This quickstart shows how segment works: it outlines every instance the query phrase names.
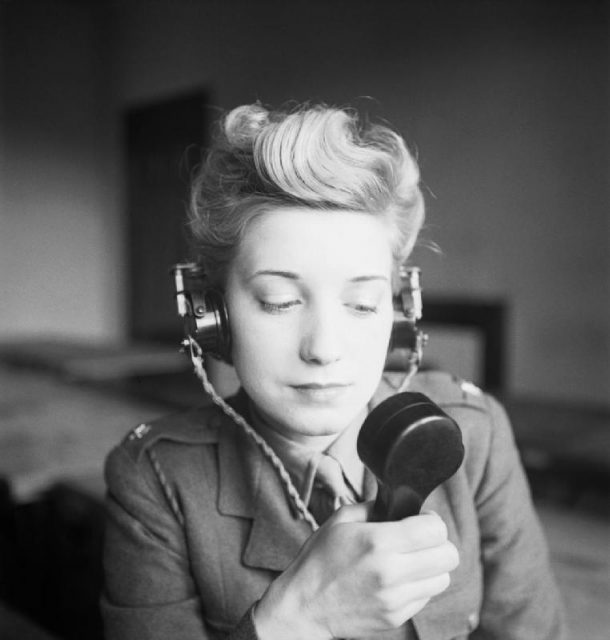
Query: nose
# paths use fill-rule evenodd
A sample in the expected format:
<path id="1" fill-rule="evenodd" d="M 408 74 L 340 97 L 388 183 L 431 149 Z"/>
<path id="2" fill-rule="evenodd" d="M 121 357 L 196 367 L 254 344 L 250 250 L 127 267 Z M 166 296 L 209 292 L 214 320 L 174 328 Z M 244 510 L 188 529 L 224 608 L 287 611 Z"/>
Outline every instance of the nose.
<path id="1" fill-rule="evenodd" d="M 316 309 L 303 318 L 304 325 L 300 345 L 300 357 L 305 362 L 318 365 L 327 365 L 340 359 L 342 346 L 340 322 L 338 316 L 329 309 Z"/>

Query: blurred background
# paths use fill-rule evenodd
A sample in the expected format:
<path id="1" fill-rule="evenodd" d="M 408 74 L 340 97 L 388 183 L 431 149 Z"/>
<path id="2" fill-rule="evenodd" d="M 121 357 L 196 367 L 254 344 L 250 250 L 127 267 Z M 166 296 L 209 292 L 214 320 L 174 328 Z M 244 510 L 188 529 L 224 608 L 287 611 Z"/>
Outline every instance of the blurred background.
<path id="1" fill-rule="evenodd" d="M 588 640 L 607 637 L 610 588 L 610 305 L 609 70 L 608 3 L 603 0 L 376 0 L 223 0 L 40 0 L 1 0 L 0 15 L 0 637 L 102 638 L 95 604 L 99 588 L 104 456 L 131 426 L 205 399 L 178 348 L 182 328 L 175 313 L 169 266 L 189 255 L 184 223 L 189 179 L 222 111 L 255 100 L 274 106 L 308 99 L 353 106 L 398 128 L 419 157 L 428 211 L 422 242 L 412 260 L 422 268 L 425 325 L 431 336 L 424 366 L 446 368 L 498 395 L 507 406 L 547 535 L 574 636 Z M 219 387 L 228 393 L 233 383 L 229 372 L 215 371 Z"/>

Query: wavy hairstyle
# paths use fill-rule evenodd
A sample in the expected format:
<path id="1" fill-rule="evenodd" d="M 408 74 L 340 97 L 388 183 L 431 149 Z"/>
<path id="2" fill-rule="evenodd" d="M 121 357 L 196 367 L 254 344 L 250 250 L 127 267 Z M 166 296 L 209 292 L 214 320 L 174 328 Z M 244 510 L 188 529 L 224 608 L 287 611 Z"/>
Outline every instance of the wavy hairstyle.
<path id="1" fill-rule="evenodd" d="M 387 126 L 361 121 L 354 111 L 321 105 L 305 105 L 289 111 L 269 111 L 259 103 L 236 107 L 221 120 L 218 134 L 193 181 L 190 206 L 190 222 L 198 258 L 212 284 L 223 287 L 227 270 L 249 221 L 271 208 L 300 206 L 318 210 L 350 210 L 380 216 L 388 222 L 393 230 L 393 253 L 396 264 L 404 262 L 413 248 L 424 218 L 424 202 L 419 186 L 419 168 L 401 136 Z"/>

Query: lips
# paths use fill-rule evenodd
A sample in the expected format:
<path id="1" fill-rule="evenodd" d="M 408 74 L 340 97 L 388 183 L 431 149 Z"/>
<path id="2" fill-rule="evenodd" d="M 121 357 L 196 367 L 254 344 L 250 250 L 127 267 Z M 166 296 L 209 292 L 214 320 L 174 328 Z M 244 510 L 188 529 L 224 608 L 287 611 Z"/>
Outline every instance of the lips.
<path id="1" fill-rule="evenodd" d="M 341 383 L 334 382 L 330 383 L 308 383 L 291 386 L 301 396 L 309 401 L 320 402 L 330 402 L 339 398 L 352 384 L 346 383 Z"/>
<path id="2" fill-rule="evenodd" d="M 295 388 L 312 389 L 325 389 L 330 388 L 345 387 L 349 386 L 349 383 L 333 382 L 323 383 L 319 383 L 314 382 L 310 383 L 307 383 L 295 385 L 291 385 Z"/>

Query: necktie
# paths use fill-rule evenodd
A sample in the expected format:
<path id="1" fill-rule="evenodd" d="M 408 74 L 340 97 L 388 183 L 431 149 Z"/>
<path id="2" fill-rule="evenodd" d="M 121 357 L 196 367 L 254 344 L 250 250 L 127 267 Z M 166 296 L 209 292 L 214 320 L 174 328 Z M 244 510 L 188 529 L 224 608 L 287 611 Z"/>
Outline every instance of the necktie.
<path id="1" fill-rule="evenodd" d="M 318 459 L 315 478 L 308 507 L 319 525 L 326 521 L 334 511 L 344 504 L 353 504 L 354 500 L 345 482 L 340 465 L 337 460 L 326 454 L 320 454 Z"/>

